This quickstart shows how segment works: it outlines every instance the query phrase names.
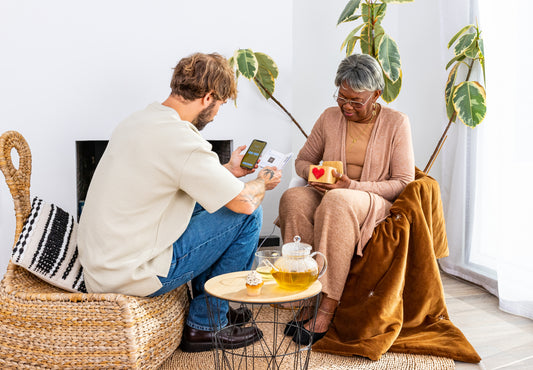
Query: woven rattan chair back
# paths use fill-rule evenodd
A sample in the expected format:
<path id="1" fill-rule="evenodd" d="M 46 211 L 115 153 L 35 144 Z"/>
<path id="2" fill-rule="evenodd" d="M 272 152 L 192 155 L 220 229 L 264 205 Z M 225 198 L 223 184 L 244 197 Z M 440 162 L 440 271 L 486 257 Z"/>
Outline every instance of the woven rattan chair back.
<path id="1" fill-rule="evenodd" d="M 16 221 L 15 242 L 22 229 L 24 222 L 29 214 L 31 209 L 30 196 L 31 159 L 31 153 L 28 145 L 25 139 L 18 133 L 14 131 L 9 131 L 0 137 L 0 170 L 4 173 L 6 181 L 11 193 L 15 206 Z M 11 155 L 13 149 L 16 149 L 19 156 L 19 165 L 18 169 L 14 166 Z"/>
<path id="2" fill-rule="evenodd" d="M 53 368 L 62 369 L 155 369 L 176 349 L 180 342 L 188 306 L 188 297 L 186 284 L 164 295 L 152 298 L 136 297 L 117 294 L 92 294 L 70 293 L 46 283 L 24 269 L 10 262 L 0 285 L 0 369 L 31 369 Z M 4 174 L 14 201 L 16 220 L 15 242 L 31 209 L 30 196 L 31 154 L 27 142 L 19 132 L 9 131 L 0 136 L 0 169 Z M 14 148 L 20 157 L 18 169 L 13 164 L 11 154 Z"/>

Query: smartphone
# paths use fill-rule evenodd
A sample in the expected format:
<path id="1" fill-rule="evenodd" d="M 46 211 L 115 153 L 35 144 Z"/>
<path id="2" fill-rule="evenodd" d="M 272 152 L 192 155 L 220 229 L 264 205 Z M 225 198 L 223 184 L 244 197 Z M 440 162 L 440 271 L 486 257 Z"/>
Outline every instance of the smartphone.
<path id="1" fill-rule="evenodd" d="M 248 148 L 241 162 L 240 167 L 248 169 L 253 169 L 259 159 L 259 158 L 267 143 L 264 141 L 254 139 Z"/>

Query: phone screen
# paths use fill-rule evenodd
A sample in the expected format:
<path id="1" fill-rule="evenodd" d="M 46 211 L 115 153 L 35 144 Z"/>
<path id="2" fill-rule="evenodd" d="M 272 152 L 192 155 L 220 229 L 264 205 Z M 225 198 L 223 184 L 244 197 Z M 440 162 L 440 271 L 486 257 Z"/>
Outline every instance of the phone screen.
<path id="1" fill-rule="evenodd" d="M 249 169 L 253 169 L 267 143 L 265 141 L 257 140 L 253 140 L 246 152 L 241 162 L 240 166 Z"/>

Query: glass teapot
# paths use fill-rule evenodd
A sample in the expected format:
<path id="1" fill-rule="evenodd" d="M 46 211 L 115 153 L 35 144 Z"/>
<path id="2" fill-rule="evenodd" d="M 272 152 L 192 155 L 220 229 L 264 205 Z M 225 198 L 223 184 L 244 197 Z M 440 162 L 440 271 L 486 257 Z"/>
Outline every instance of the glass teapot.
<path id="1" fill-rule="evenodd" d="M 290 290 L 305 290 L 315 281 L 323 275 L 327 268 L 327 259 L 323 254 L 317 251 L 311 253 L 312 247 L 308 244 L 304 243 L 300 243 L 301 238 L 295 235 L 293 243 L 287 243 L 282 246 L 282 256 L 276 260 L 272 266 L 272 275 L 280 287 Z M 324 259 L 324 265 L 320 272 L 318 270 L 318 265 L 316 261 L 313 257 L 318 254 Z"/>

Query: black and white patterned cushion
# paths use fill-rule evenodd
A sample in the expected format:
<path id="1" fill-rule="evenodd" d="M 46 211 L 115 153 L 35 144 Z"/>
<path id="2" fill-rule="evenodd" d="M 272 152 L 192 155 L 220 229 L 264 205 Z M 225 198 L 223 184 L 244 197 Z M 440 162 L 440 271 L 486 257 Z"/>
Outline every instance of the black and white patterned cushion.
<path id="1" fill-rule="evenodd" d="M 62 209 L 53 204 L 48 203 L 36 197 L 32 200 L 32 208 L 13 251 L 11 258 L 12 262 L 22 267 L 51 284 L 66 290 L 74 292 L 87 292 L 83 278 L 83 269 L 78 259 L 78 251 L 76 243 L 77 235 L 77 223 L 74 217 Z"/>

